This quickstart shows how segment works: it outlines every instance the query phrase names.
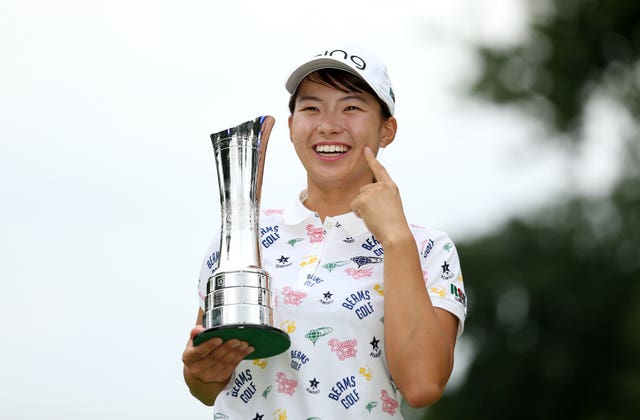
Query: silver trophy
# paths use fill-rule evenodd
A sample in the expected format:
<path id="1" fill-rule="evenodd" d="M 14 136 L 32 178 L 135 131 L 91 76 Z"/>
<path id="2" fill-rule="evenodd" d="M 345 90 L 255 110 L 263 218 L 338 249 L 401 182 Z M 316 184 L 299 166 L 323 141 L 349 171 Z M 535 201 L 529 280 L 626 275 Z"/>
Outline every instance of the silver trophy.
<path id="1" fill-rule="evenodd" d="M 288 334 L 274 326 L 274 310 L 272 306 L 271 277 L 262 269 L 259 236 L 259 216 L 262 179 L 268 139 L 275 120 L 270 116 L 262 116 L 253 120 L 211 135 L 217 170 L 221 207 L 221 233 L 219 263 L 218 268 L 208 280 L 203 323 L 205 330 L 194 338 L 195 346 L 215 336 L 226 340 L 234 338 L 248 342 L 255 350 L 247 359 L 265 358 L 282 353 L 290 347 L 290 340 Z"/>

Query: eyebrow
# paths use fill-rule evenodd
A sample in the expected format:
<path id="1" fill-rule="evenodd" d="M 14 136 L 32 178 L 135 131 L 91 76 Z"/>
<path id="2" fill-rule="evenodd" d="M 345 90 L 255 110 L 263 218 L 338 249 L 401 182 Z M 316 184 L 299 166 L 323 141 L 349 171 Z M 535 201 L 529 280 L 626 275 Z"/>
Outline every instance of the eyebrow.
<path id="1" fill-rule="evenodd" d="M 364 95 L 352 93 L 354 94 L 348 94 L 345 96 L 339 99 L 339 101 L 342 101 L 357 100 L 361 102 L 366 103 L 366 99 L 362 96 Z M 303 96 L 299 96 L 296 101 L 315 101 L 322 102 L 322 99 L 320 97 L 309 95 L 305 95 Z"/>
<path id="2" fill-rule="evenodd" d="M 297 101 L 320 101 L 322 100 L 318 97 L 309 95 L 304 95 L 306 96 L 299 96 L 297 99 Z"/>

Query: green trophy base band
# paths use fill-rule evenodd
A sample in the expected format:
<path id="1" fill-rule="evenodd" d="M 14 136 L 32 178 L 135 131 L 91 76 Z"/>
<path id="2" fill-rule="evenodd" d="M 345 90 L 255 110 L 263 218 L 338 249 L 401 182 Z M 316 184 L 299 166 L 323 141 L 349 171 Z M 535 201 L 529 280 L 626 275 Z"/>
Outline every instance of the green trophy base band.
<path id="1" fill-rule="evenodd" d="M 232 339 L 238 339 L 246 342 L 256 350 L 244 358 L 246 360 L 251 360 L 271 357 L 279 354 L 287 350 L 290 345 L 290 338 L 286 333 L 280 330 L 269 326 L 259 325 L 226 325 L 208 329 L 197 335 L 194 339 L 194 345 L 196 346 L 214 337 L 218 337 L 226 341 Z"/>

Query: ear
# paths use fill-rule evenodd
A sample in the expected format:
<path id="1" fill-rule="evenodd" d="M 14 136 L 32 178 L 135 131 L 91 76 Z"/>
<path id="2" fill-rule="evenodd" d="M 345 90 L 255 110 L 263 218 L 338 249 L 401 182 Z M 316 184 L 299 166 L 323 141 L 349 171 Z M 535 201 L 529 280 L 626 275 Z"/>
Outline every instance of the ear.
<path id="1" fill-rule="evenodd" d="M 292 120 L 293 116 L 291 114 L 288 118 L 288 125 L 290 141 L 293 143 L 292 128 Z"/>
<path id="2" fill-rule="evenodd" d="M 390 144 L 394 141 L 397 130 L 397 121 L 393 116 L 382 122 L 380 143 L 380 147 L 384 148 Z"/>

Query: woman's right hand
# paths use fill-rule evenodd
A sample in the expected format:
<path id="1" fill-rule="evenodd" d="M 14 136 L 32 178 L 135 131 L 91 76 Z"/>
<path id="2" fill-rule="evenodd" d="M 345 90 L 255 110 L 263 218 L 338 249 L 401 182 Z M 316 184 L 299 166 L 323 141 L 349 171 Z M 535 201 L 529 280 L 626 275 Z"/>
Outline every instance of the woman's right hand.
<path id="1" fill-rule="evenodd" d="M 214 337 L 196 346 L 193 345 L 193 340 L 196 335 L 205 330 L 200 324 L 190 331 L 190 338 L 182 355 L 183 367 L 185 380 L 192 394 L 205 404 L 212 405 L 216 397 L 229 380 L 239 363 L 254 350 L 248 343 L 236 339 L 232 339 L 225 342 L 220 338 Z"/>

